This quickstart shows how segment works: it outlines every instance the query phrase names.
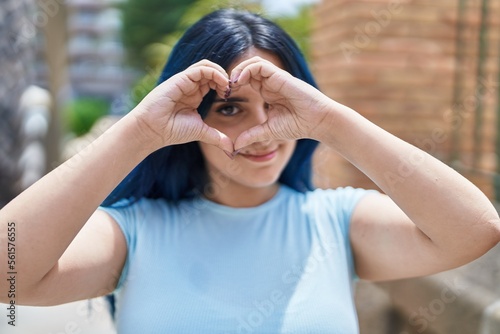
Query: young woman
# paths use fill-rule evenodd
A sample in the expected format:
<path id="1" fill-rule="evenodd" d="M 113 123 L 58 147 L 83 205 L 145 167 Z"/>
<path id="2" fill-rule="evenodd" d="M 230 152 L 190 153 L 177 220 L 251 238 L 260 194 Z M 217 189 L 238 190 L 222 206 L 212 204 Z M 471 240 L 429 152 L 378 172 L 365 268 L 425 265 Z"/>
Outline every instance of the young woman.
<path id="1" fill-rule="evenodd" d="M 256 14 L 223 9 L 205 17 L 186 32 L 172 52 L 158 85 L 139 105 L 90 146 L 36 183 L 0 211 L 0 244 L 8 243 L 8 229 L 15 226 L 17 304 L 51 305 L 115 293 L 117 304 L 116 318 L 118 333 L 356 333 L 357 323 L 352 296 L 352 279 L 386 280 L 430 274 L 460 266 L 484 254 L 499 241 L 498 215 L 486 197 L 472 184 L 438 160 L 377 127 L 351 109 L 328 98 L 315 88 L 314 81 L 296 45 L 279 27 Z M 358 189 L 314 190 L 311 181 L 311 157 L 318 141 L 336 150 L 376 182 L 387 195 Z M 3 272 L 8 258 L 7 247 L 0 247 Z M 8 291 L 7 280 L 1 279 L 0 291 Z M 6 293 L 1 293 L 0 302 L 8 302 Z"/>

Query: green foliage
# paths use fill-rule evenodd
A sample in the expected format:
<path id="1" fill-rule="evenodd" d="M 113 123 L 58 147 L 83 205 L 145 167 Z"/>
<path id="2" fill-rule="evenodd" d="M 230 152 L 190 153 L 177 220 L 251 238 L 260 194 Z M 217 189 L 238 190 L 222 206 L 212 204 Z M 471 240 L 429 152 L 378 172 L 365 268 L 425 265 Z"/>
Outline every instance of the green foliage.
<path id="1" fill-rule="evenodd" d="M 109 102 L 104 100 L 92 98 L 80 98 L 82 99 L 77 99 L 69 103 L 64 109 L 64 117 L 66 128 L 72 133 L 77 136 L 81 136 L 89 132 L 95 122 L 101 117 L 107 114 L 110 106 Z"/>
<path id="2" fill-rule="evenodd" d="M 154 70 L 152 70 L 138 80 L 134 85 L 132 89 L 131 100 L 132 103 L 135 107 L 155 86 L 161 71 L 161 67 L 159 67 Z"/>
<path id="3" fill-rule="evenodd" d="M 312 26 L 313 19 L 312 12 L 312 5 L 303 5 L 299 10 L 297 14 L 292 16 L 280 16 L 273 19 L 274 23 L 275 22 L 291 35 L 292 38 L 296 41 L 304 55 L 306 59 L 309 59 L 310 52 L 309 47 L 310 43 L 309 42 Z"/>
<path id="4" fill-rule="evenodd" d="M 258 2 L 246 0 L 198 0 L 192 4 L 179 21 L 178 30 L 185 31 L 189 27 L 195 23 L 204 16 L 216 10 L 226 8 L 231 8 L 243 10 L 248 10 L 254 12 L 263 12 L 262 7 L 258 3 Z"/>
<path id="5" fill-rule="evenodd" d="M 122 6 L 123 21 L 122 38 L 128 53 L 130 63 L 140 68 L 143 68 L 145 60 L 144 56 L 142 52 L 148 45 L 159 41 L 166 35 L 172 32 L 176 29 L 179 20 L 183 14 L 195 0 L 127 0 Z"/>

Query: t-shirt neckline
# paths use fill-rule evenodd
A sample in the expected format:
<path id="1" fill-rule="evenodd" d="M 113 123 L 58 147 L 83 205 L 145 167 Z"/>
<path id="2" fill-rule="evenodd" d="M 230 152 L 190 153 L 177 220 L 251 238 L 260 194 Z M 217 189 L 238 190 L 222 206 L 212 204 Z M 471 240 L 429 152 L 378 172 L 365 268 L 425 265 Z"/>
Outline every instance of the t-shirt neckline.
<path id="1" fill-rule="evenodd" d="M 198 199 L 201 205 L 213 211 L 229 214 L 240 214 L 257 213 L 263 211 L 268 210 L 276 205 L 286 194 L 288 187 L 280 184 L 278 190 L 271 199 L 259 205 L 252 207 L 233 207 L 217 203 L 205 197 L 201 196 Z"/>

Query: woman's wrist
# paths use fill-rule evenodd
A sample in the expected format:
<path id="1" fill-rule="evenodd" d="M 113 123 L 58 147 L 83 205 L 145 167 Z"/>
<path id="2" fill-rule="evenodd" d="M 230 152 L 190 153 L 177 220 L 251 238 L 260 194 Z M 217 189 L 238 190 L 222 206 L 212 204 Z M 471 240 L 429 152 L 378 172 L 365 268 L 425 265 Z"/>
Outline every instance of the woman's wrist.
<path id="1" fill-rule="evenodd" d="M 132 111 L 123 117 L 118 124 L 126 134 L 127 145 L 129 145 L 131 149 L 133 149 L 140 154 L 144 155 L 145 157 L 155 151 L 165 146 L 159 134 L 153 133 L 152 129 L 143 121 L 142 121 L 138 115 Z"/>
<path id="2" fill-rule="evenodd" d="M 322 104 L 322 109 L 317 111 L 320 116 L 317 116 L 320 120 L 311 132 L 310 138 L 316 140 L 320 142 L 329 142 L 333 139 L 336 134 L 336 128 L 338 125 L 338 114 L 342 112 L 342 108 L 348 108 L 330 99 Z"/>

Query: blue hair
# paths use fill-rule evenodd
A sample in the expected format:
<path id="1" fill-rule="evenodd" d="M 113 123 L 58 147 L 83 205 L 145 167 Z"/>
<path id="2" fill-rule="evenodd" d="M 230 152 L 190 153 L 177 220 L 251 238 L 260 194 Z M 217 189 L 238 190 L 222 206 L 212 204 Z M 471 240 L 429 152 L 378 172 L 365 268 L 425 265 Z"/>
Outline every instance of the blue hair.
<path id="1" fill-rule="evenodd" d="M 204 58 L 218 64 L 226 69 L 251 47 L 270 52 L 278 56 L 289 73 L 313 86 L 317 87 L 304 58 L 297 45 L 285 31 L 272 22 L 256 14 L 230 9 L 222 9 L 209 14 L 188 29 L 173 49 L 157 83 L 159 84 Z M 129 204 L 143 198 L 163 198 L 170 201 L 177 201 L 202 194 L 208 181 L 203 157 L 197 141 L 186 144 L 167 146 L 152 153 L 137 166 L 115 189 L 101 205 L 110 206 L 124 199 Z M 313 189 L 312 178 L 312 155 L 319 142 L 309 139 L 299 139 L 290 160 L 277 181 L 301 192 Z M 215 97 L 215 91 L 210 91 L 204 98 L 198 109 L 199 114 L 204 119 Z"/>

